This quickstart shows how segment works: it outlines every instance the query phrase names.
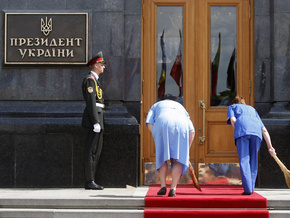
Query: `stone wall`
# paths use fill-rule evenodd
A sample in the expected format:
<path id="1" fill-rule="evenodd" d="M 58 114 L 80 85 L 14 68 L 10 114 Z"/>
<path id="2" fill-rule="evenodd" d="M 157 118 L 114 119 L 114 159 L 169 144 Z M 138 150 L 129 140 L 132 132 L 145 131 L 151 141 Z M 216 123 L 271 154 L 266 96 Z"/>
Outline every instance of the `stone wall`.
<path id="1" fill-rule="evenodd" d="M 290 2 L 286 0 L 255 0 L 255 106 L 263 120 L 263 121 L 271 136 L 273 145 L 276 150 L 278 156 L 290 169 L 290 152 L 289 148 L 290 122 L 290 88 L 289 84 L 290 78 L 290 26 L 289 22 L 290 18 Z M 259 187 L 287 187 L 285 181 L 284 176 L 274 159 L 270 157 L 265 142 L 263 142 L 260 152 L 260 176 L 258 180 Z"/>

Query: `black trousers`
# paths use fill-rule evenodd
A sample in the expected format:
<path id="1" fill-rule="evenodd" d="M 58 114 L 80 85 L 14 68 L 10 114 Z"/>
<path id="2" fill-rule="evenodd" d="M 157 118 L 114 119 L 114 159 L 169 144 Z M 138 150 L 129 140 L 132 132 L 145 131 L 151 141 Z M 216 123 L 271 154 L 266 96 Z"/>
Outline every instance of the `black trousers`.
<path id="1" fill-rule="evenodd" d="M 100 133 L 97 133 L 92 130 L 94 129 L 89 128 L 85 128 L 85 137 L 84 156 L 84 162 L 95 162 L 95 164 L 97 164 L 99 160 L 100 155 L 102 150 L 103 144 L 103 130 L 100 131 Z"/>

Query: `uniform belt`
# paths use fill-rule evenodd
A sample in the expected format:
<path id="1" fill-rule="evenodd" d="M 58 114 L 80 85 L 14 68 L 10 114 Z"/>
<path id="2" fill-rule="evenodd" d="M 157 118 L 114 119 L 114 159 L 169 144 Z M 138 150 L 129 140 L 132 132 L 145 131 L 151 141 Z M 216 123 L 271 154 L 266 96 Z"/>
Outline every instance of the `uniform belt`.
<path id="1" fill-rule="evenodd" d="M 101 108 L 105 108 L 105 105 L 101 103 L 96 103 L 96 106 Z"/>

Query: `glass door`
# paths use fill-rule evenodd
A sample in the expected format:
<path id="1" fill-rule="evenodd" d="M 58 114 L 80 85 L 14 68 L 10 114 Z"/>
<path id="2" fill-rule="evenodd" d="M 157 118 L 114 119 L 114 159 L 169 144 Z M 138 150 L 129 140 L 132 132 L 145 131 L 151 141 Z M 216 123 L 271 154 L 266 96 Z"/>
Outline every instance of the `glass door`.
<path id="1" fill-rule="evenodd" d="M 157 6 L 157 34 L 156 39 L 157 45 L 156 54 L 157 52 L 156 69 L 157 93 L 156 102 L 164 99 L 170 99 L 183 103 L 183 6 Z"/>

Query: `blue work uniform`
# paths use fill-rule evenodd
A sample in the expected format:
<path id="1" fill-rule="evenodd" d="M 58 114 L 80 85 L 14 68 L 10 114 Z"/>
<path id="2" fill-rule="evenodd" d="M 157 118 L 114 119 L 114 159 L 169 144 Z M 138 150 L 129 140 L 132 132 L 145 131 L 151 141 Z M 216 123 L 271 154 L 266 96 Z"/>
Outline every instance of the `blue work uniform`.
<path id="1" fill-rule="evenodd" d="M 240 169 L 241 174 L 242 178 L 242 183 L 245 193 L 252 193 L 254 189 L 258 170 L 258 152 L 260 148 L 262 139 L 262 129 L 264 126 L 256 110 L 251 106 L 243 104 L 234 104 L 229 106 L 227 112 L 227 123 L 231 125 L 230 118 L 235 116 L 236 120 L 234 134 L 235 141 L 239 157 Z"/>
<path id="2" fill-rule="evenodd" d="M 156 153 L 156 171 L 168 160 L 175 159 L 183 165 L 182 175 L 188 170 L 189 154 L 189 131 L 194 131 L 194 127 L 191 121 L 188 113 L 185 109 L 180 103 L 170 100 L 164 100 L 156 103 L 151 107 L 149 111 L 145 122 L 153 125 L 152 134 L 155 143 Z"/>

